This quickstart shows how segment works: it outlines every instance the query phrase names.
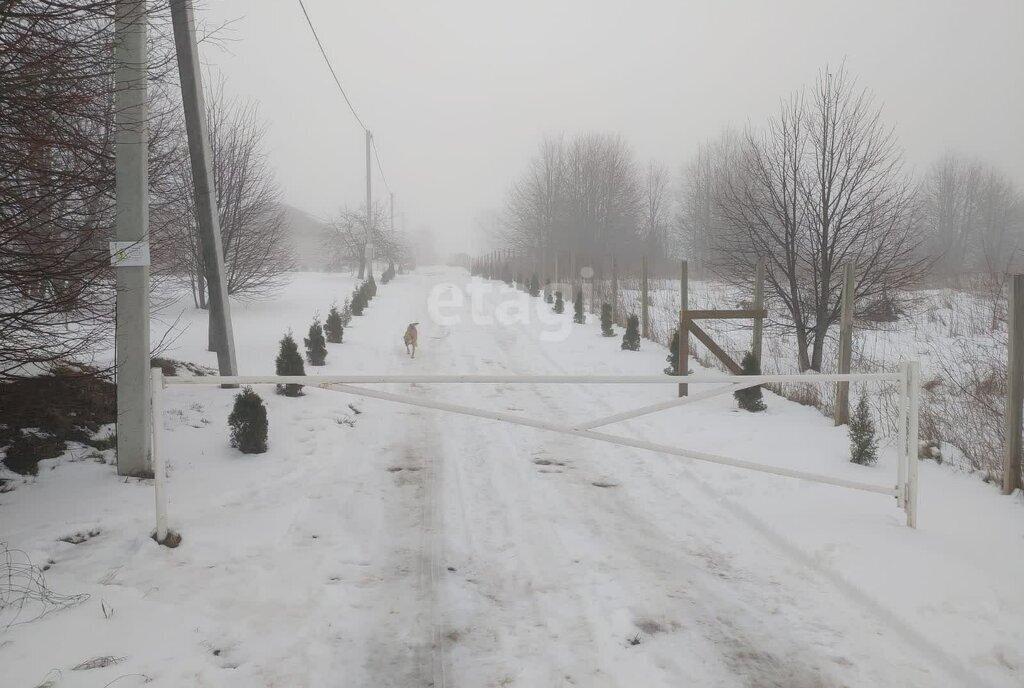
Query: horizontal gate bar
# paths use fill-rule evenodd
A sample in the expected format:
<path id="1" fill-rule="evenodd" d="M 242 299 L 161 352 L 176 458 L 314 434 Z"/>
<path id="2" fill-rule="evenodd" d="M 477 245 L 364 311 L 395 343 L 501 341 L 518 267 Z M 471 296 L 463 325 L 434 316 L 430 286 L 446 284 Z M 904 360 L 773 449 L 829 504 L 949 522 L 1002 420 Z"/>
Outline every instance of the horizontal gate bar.
<path id="1" fill-rule="evenodd" d="M 725 310 L 684 310 L 680 311 L 680 317 L 686 319 L 750 319 L 767 318 L 767 311 L 764 309 L 747 309 Z"/>
<path id="2" fill-rule="evenodd" d="M 398 394 L 341 384 L 323 383 L 320 388 L 367 397 L 483 418 L 508 422 L 514 424 L 635 448 L 787 477 L 893 496 L 897 494 L 896 487 L 886 487 L 790 469 L 765 465 L 747 461 L 614 435 L 570 428 L 546 421 L 537 420 L 501 412 L 482 410 L 460 405 L 420 398 L 405 394 Z"/>
<path id="3" fill-rule="evenodd" d="M 586 430 L 634 418 L 690 403 L 715 397 L 743 388 L 757 386 L 756 383 L 748 383 L 744 385 L 732 384 L 707 390 L 685 397 L 681 397 L 618 413 L 594 420 L 573 425 L 575 429 Z"/>
<path id="4" fill-rule="evenodd" d="M 315 386 L 325 384 L 448 384 L 456 383 L 489 384 L 708 384 L 741 383 L 762 384 L 779 382 L 808 383 L 875 381 L 899 381 L 903 378 L 897 373 L 805 374 L 787 375 L 692 375 L 680 376 L 658 375 L 517 375 L 392 375 L 348 374 L 313 376 L 290 376 L 262 375 L 166 377 L 166 385 L 210 385 L 295 384 Z"/>

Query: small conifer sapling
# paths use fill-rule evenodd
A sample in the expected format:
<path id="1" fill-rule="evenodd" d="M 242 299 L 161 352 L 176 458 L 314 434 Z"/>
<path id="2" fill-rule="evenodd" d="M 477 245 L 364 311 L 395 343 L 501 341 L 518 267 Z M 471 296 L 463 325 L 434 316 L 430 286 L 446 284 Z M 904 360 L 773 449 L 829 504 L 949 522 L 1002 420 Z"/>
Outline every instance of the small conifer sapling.
<path id="1" fill-rule="evenodd" d="M 611 307 L 610 303 L 604 302 L 601 308 L 601 327 L 602 335 L 606 337 L 611 337 L 615 335 L 613 327 Z"/>
<path id="2" fill-rule="evenodd" d="M 851 462 L 862 465 L 874 465 L 877 461 L 878 441 L 866 396 L 862 394 L 850 420 L 848 432 L 850 441 Z"/>
<path id="3" fill-rule="evenodd" d="M 585 324 L 584 304 L 582 288 L 576 291 L 574 299 L 574 322 L 578 324 Z"/>
<path id="4" fill-rule="evenodd" d="M 757 412 L 764 411 L 766 408 L 763 398 L 761 386 L 755 386 L 744 389 L 735 391 L 734 396 L 737 401 L 739 408 L 751 412 Z M 760 364 L 758 358 L 751 352 L 747 352 L 742 360 L 741 367 L 741 375 L 761 375 Z"/>
<path id="5" fill-rule="evenodd" d="M 327 342 L 332 343 L 342 343 L 343 337 L 343 333 L 342 316 L 334 303 L 332 305 L 324 325 L 324 331 Z"/>
<path id="6" fill-rule="evenodd" d="M 279 353 L 275 361 L 276 365 L 276 376 L 301 376 L 305 375 L 303 359 L 299 353 L 297 345 L 290 330 L 280 342 L 280 348 Z M 278 393 L 291 397 L 301 396 L 302 385 L 296 384 L 278 384 L 277 389 Z"/>
<path id="7" fill-rule="evenodd" d="M 235 396 L 233 409 L 229 416 L 228 421 L 230 432 L 230 444 L 245 454 L 255 454 L 267 452 L 268 423 L 266 410 L 262 398 L 250 387 L 246 387 Z"/>
<path id="8" fill-rule="evenodd" d="M 670 364 L 663 371 L 668 375 L 680 375 L 679 368 L 679 333 L 678 328 L 674 331 L 669 347 L 669 353 L 665 360 Z"/>
<path id="9" fill-rule="evenodd" d="M 555 291 L 555 297 L 553 307 L 553 312 L 560 314 L 564 312 L 564 303 L 561 291 Z"/>
<path id="10" fill-rule="evenodd" d="M 623 336 L 621 350 L 638 351 L 640 347 L 639 320 L 637 315 L 631 313 L 627 319 L 626 330 Z"/>
<path id="11" fill-rule="evenodd" d="M 313 366 L 324 366 L 327 354 L 326 343 L 322 326 L 317 316 L 309 328 L 308 337 L 304 339 L 307 361 Z"/>

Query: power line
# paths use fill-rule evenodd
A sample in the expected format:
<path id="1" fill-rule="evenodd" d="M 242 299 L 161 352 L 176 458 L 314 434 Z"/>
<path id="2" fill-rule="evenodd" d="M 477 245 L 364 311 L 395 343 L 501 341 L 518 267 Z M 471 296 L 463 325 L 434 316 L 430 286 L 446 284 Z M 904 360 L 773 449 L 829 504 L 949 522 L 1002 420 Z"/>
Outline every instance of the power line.
<path id="1" fill-rule="evenodd" d="M 308 25 L 326 64 L 340 92 L 354 117 L 360 126 L 364 131 L 369 132 L 368 128 L 363 122 L 357 113 L 352 103 L 344 89 L 316 31 L 309 14 L 304 4 L 303 0 L 297 0 L 300 6 L 306 19 Z M 378 170 L 385 187 L 389 193 L 393 193 L 390 186 L 387 181 L 376 145 L 374 137 L 370 139 L 377 165 Z"/>
<path id="2" fill-rule="evenodd" d="M 316 31 L 309 14 L 304 4 L 303 0 L 298 0 L 309 27 L 331 74 L 347 105 L 358 123 L 364 130 L 368 129 L 357 114 L 338 77 L 326 53 L 322 43 Z"/>
<path id="3" fill-rule="evenodd" d="M 385 187 L 389 193 L 393 193 L 389 184 L 388 183 L 382 167 L 378 151 L 376 145 L 376 139 L 371 137 L 371 143 L 379 172 L 380 172 L 381 178 Z"/>

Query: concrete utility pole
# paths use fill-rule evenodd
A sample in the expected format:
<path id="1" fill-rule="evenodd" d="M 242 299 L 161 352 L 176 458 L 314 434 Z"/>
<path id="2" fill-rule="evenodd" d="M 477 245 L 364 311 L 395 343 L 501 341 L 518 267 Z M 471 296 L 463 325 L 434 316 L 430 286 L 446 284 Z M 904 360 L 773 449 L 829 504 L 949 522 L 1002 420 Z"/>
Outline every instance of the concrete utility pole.
<path id="1" fill-rule="evenodd" d="M 220 375 L 237 375 L 237 368 L 223 253 L 207 129 L 204 97 L 191 0 L 170 0 L 170 6 L 190 158 L 194 192 L 203 259 L 210 296 L 209 305 L 209 328 L 218 360 Z"/>
<path id="2" fill-rule="evenodd" d="M 373 267 L 373 236 L 372 232 L 373 220 L 372 198 L 371 175 L 371 162 L 372 132 L 366 129 L 366 212 L 367 216 L 366 237 L 366 253 L 365 260 L 367 267 L 367 279 L 372 275 Z"/>
<path id="3" fill-rule="evenodd" d="M 116 300 L 117 432 L 117 470 L 120 475 L 147 475 L 151 472 L 150 375 L 148 220 L 148 163 L 146 18 L 146 2 L 142 0 L 119 0 L 116 4 L 115 27 L 115 184 L 116 214 L 115 237 L 118 242 L 134 244 L 146 254 L 144 258 L 116 268 Z"/>

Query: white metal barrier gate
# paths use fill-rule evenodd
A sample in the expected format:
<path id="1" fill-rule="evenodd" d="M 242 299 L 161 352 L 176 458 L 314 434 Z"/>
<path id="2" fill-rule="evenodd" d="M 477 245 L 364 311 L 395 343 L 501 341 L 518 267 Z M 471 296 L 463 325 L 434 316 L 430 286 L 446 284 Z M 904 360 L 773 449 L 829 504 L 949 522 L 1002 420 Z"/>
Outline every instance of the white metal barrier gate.
<path id="1" fill-rule="evenodd" d="M 160 368 L 152 368 L 153 460 L 156 492 L 157 540 L 163 542 L 167 536 L 165 451 L 163 445 L 163 390 L 166 385 L 228 385 L 297 384 L 510 423 L 640 449 L 761 472 L 892 496 L 906 513 L 908 527 L 917 527 L 918 421 L 920 390 L 920 367 L 917 361 L 900 364 L 899 373 L 762 375 L 612 376 L 575 375 L 419 375 L 223 376 L 164 377 Z M 899 404 L 896 481 L 894 485 L 879 485 L 764 464 L 595 431 L 599 427 L 768 383 L 825 383 L 867 381 L 898 383 Z M 718 386 L 704 391 L 593 419 L 565 424 L 367 388 L 353 385 L 378 384 L 681 384 Z"/>

